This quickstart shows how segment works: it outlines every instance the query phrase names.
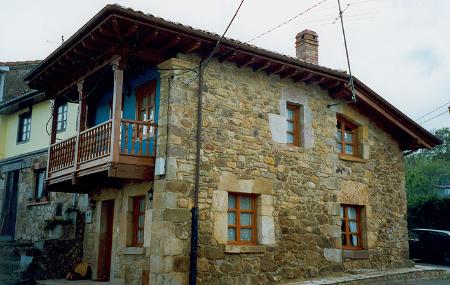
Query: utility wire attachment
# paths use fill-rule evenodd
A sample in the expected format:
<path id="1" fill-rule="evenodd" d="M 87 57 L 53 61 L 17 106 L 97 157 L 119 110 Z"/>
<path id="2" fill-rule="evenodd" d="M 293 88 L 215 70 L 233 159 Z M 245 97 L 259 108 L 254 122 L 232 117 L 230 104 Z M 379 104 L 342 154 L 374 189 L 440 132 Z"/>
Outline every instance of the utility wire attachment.
<path id="1" fill-rule="evenodd" d="M 341 24 L 344 42 L 345 49 L 347 62 L 349 74 L 349 84 L 351 88 L 351 90 L 352 96 L 351 101 L 347 101 L 342 103 L 329 104 L 328 107 L 334 106 L 342 104 L 346 104 L 351 102 L 355 103 L 356 101 L 356 97 L 354 84 L 354 80 L 352 75 L 350 62 L 347 44 L 345 31 L 343 19 L 343 12 L 345 12 L 341 8 L 340 0 L 336 0 L 338 1 L 339 12 L 339 16 Z M 348 7 L 347 5 L 346 10 Z"/>

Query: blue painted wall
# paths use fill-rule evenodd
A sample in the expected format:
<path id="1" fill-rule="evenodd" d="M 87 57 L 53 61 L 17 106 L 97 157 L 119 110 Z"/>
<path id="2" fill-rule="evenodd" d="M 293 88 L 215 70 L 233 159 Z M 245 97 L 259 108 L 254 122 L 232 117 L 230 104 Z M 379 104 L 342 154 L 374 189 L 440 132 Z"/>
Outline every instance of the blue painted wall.
<path id="1" fill-rule="evenodd" d="M 155 123 L 158 123 L 159 106 L 160 98 L 160 79 L 159 72 L 154 68 L 148 68 L 140 72 L 128 75 L 126 69 L 124 72 L 124 90 L 123 113 L 123 118 L 132 120 L 136 120 L 136 99 L 135 88 L 151 80 L 156 80 L 155 114 Z M 113 94 L 113 85 L 104 92 L 97 101 L 97 104 L 91 104 L 89 112 L 93 112 L 93 126 L 97 125 L 109 120 L 110 108 L 110 102 L 112 102 Z M 125 138 L 123 135 L 121 146 L 122 152 L 127 151 L 130 153 L 132 140 L 131 130 L 128 134 L 128 145 L 125 149 Z M 153 140 L 148 138 L 143 143 L 142 147 L 143 151 L 143 155 L 147 155 L 147 148 L 149 142 L 150 144 L 150 152 L 153 152 Z M 134 146 L 134 149 L 139 149 L 140 145 L 137 141 Z M 122 126 L 122 134 L 125 134 L 125 128 Z"/>
<path id="2" fill-rule="evenodd" d="M 147 82 L 155 79 L 157 82 L 156 88 L 155 109 L 155 122 L 158 122 L 160 90 L 160 79 L 159 72 L 154 68 L 148 68 L 141 72 L 127 76 L 126 75 L 126 70 L 124 71 L 125 79 L 123 84 L 124 88 L 123 118 L 134 120 L 136 119 L 136 99 L 135 88 Z M 95 110 L 89 110 L 90 112 L 94 112 L 94 125 L 97 125 L 109 120 L 110 107 L 108 103 L 112 101 L 113 93 L 113 86 L 111 86 L 109 90 L 105 91 L 100 97 L 96 106 L 89 106 Z"/>

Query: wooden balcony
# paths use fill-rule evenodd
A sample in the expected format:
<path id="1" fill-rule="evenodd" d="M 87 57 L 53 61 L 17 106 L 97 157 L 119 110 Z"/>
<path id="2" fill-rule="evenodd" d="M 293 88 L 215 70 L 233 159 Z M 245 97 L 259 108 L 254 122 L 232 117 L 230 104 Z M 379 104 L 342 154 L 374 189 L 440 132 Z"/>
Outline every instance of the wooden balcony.
<path id="1" fill-rule="evenodd" d="M 120 119 L 120 132 L 116 143 L 113 139 L 113 120 L 109 120 L 103 123 L 83 131 L 75 136 L 62 141 L 56 142 L 49 147 L 48 170 L 47 182 L 49 186 L 64 182 L 70 181 L 75 185 L 78 179 L 92 175 L 100 173 L 107 174 L 102 177 L 129 179 L 152 180 L 155 161 L 157 126 L 155 123 L 124 119 Z M 95 182 L 101 183 L 101 181 L 95 180 Z"/>

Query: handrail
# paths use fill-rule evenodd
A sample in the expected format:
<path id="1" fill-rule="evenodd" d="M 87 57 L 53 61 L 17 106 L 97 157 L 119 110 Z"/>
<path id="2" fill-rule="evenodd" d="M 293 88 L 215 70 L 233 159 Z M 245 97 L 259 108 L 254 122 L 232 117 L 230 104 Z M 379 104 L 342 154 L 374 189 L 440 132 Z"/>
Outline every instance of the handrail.
<path id="1" fill-rule="evenodd" d="M 123 119 L 122 117 L 121 121 L 125 123 L 140 124 L 151 126 L 157 127 L 158 124 L 153 122 L 145 121 L 134 120 L 128 119 Z"/>
<path id="2" fill-rule="evenodd" d="M 86 129 L 80 132 L 79 134 L 81 135 L 93 129 L 95 129 L 107 124 L 113 121 L 111 120 L 113 119 L 110 119 L 100 124 L 94 126 L 88 129 Z"/>
<path id="3" fill-rule="evenodd" d="M 76 135 L 70 137 L 68 137 L 59 141 L 56 142 L 50 145 L 50 147 L 52 147 L 56 145 L 60 144 L 71 139 L 76 138 Z"/>

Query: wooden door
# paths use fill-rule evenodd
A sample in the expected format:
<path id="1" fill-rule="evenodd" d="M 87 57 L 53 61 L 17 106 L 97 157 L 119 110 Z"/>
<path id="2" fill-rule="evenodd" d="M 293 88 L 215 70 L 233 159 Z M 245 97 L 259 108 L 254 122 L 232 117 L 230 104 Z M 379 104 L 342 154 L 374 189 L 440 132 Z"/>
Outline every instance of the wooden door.
<path id="1" fill-rule="evenodd" d="M 114 200 L 108 200 L 103 202 L 102 200 L 101 213 L 99 245 L 98 260 L 97 279 L 101 281 L 109 281 L 110 277 L 112 248 L 113 221 L 114 213 Z"/>
<path id="2" fill-rule="evenodd" d="M 6 182 L 6 186 L 2 208 L 2 212 L 0 218 L 0 235 L 2 240 L 14 239 L 15 231 L 16 220 L 17 210 L 17 203 L 19 171 L 15 170 L 7 173 Z"/>

